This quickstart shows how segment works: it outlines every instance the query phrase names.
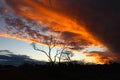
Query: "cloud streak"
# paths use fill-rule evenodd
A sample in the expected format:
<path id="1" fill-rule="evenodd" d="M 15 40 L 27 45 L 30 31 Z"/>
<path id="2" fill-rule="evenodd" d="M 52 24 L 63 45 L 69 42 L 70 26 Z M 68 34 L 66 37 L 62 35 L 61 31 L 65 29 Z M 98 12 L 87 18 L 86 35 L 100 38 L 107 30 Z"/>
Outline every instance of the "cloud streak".
<path id="1" fill-rule="evenodd" d="M 107 25 L 106 21 L 103 25 L 101 24 L 100 24 L 103 19 L 104 22 L 104 17 L 106 20 L 106 16 L 104 16 L 104 13 L 98 13 L 96 8 L 100 8 L 98 7 L 96 7 L 99 2 L 95 1 L 93 3 L 89 0 L 84 1 L 82 0 L 66 0 L 62 1 L 56 0 L 29 0 L 31 1 L 25 0 L 24 1 L 18 0 L 5 0 L 8 5 L 10 6 L 14 13 L 11 13 L 11 14 L 3 10 L 2 12 L 5 13 L 0 16 L 4 18 L 2 19 L 5 24 L 5 31 L 3 27 L 0 27 L 1 29 L 0 33 L 1 32 L 0 36 L 4 36 L 11 38 L 15 38 L 19 40 L 38 43 L 41 43 L 41 39 L 45 39 L 47 38 L 49 39 L 51 33 L 60 40 L 65 42 L 68 43 L 68 42 L 72 43 L 73 47 L 72 49 L 79 50 L 79 51 L 93 45 L 99 48 L 99 47 L 108 48 L 104 45 L 110 46 L 108 44 L 109 42 L 105 40 L 107 39 L 104 33 L 104 25 Z M 99 1 L 101 2 L 101 4 L 105 2 Z M 93 33 L 93 35 L 90 34 Z"/>
<path id="2" fill-rule="evenodd" d="M 38 4 L 34 1 L 27 1 L 28 0 L 23 1 L 19 1 L 20 4 L 18 5 L 17 7 L 17 5 L 18 2 L 16 2 L 16 4 L 13 4 L 12 1 L 15 1 L 13 0 L 11 1 L 7 1 L 10 6 L 11 6 L 17 14 L 25 17 L 31 19 L 36 20 L 38 23 L 46 25 L 46 27 L 47 27 L 53 32 L 58 32 L 64 34 L 67 32 L 67 33 L 76 34 L 77 34 L 76 37 L 74 36 L 76 35 L 72 36 L 71 34 L 71 37 L 74 38 L 74 37 L 77 39 L 75 40 L 79 40 L 79 38 L 83 38 L 82 39 L 87 41 L 88 43 L 92 43 L 97 45 L 99 44 L 100 46 L 100 42 L 95 39 L 96 38 L 89 34 L 89 33 L 84 27 L 84 25 L 78 25 L 76 21 L 73 20 L 75 19 L 70 19 L 69 17 L 65 16 L 62 15 L 53 11 L 49 10 L 49 9 L 42 6 L 43 5 Z M 27 10 L 23 8 L 31 9 L 29 10 Z M 26 3 L 27 2 L 27 4 L 23 4 L 21 3 Z M 15 5 L 16 7 L 17 8 L 13 8 Z M 31 32 L 33 31 L 28 31 Z M 26 14 L 27 13 L 29 14 Z"/>

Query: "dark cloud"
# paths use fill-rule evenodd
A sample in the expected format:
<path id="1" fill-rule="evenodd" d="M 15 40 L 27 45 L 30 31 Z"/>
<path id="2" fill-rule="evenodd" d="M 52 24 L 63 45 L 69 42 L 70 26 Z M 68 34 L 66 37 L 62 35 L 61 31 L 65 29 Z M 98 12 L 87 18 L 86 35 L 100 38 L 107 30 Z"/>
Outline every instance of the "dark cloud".
<path id="1" fill-rule="evenodd" d="M 64 31 L 66 32 L 62 32 L 60 36 L 61 36 L 61 39 L 66 40 L 68 43 L 69 44 L 73 47 L 71 49 L 77 50 L 81 50 L 85 48 L 85 46 L 91 45 L 90 44 L 90 42 L 89 42 L 84 39 L 82 39 L 82 35 L 80 38 L 80 34 L 75 33 L 71 32 L 70 32 Z"/>
<path id="2" fill-rule="evenodd" d="M 113 57 L 112 53 L 111 55 L 110 53 L 112 52 L 108 52 L 96 51 L 92 51 L 87 53 L 86 51 L 87 56 L 91 57 L 89 56 L 94 56 L 98 59 L 96 60 L 100 60 L 100 62 L 110 63 L 108 62 L 111 61 L 118 61 L 116 57 Z"/>
<path id="3" fill-rule="evenodd" d="M 14 53 L 8 50 L 0 50 L 0 53 L 5 52 L 10 54 Z"/>
<path id="4" fill-rule="evenodd" d="M 66 39 L 67 41 L 67 39 L 71 41 L 72 38 L 73 40 L 73 38 L 81 35 L 73 33 L 71 32 L 69 32 L 65 31 L 67 32 L 62 32 L 61 37 L 63 37 L 63 39 Z"/>
<path id="5" fill-rule="evenodd" d="M 16 66 L 21 65 L 25 63 L 36 64 L 46 64 L 44 62 L 35 60 L 30 58 L 29 56 L 24 55 L 20 55 L 12 54 L 14 53 L 8 50 L 0 50 L 0 65 L 15 65 Z"/>
<path id="6" fill-rule="evenodd" d="M 85 11 L 80 11 L 84 13 L 82 14 L 81 14 L 83 18 L 82 18 L 86 24 L 88 29 L 95 35 L 110 48 L 111 48 L 111 49 L 114 53 L 118 53 L 119 55 L 120 50 L 119 52 L 120 46 L 120 33 L 119 35 L 120 27 L 120 22 L 119 24 L 120 16 L 120 4 L 119 6 L 120 1 L 119 0 L 113 1 L 115 0 L 108 0 L 110 1 L 104 0 L 97 0 L 88 4 L 90 4 L 90 6 L 84 6 L 87 8 L 85 13 Z M 88 10 L 89 9 L 91 10 Z"/>

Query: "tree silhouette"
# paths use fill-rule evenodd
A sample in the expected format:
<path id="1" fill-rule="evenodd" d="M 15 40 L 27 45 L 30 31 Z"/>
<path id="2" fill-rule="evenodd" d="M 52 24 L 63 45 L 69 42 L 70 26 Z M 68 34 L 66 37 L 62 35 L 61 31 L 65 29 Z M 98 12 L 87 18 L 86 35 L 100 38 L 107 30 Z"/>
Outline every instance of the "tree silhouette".
<path id="1" fill-rule="evenodd" d="M 32 43 L 32 45 L 34 49 L 34 50 L 39 51 L 45 54 L 48 58 L 49 62 L 54 64 L 55 62 L 56 64 L 57 59 L 57 57 L 60 64 L 61 60 L 67 60 L 69 63 L 71 60 L 72 55 L 73 57 L 73 53 L 72 52 L 67 49 L 69 49 L 68 45 L 65 44 L 61 42 L 56 38 L 51 35 L 52 36 L 44 38 L 44 40 L 42 40 L 44 44 L 46 44 L 48 48 L 48 51 L 45 50 L 40 48 L 37 48 L 35 43 Z M 53 59 L 51 56 L 52 52 L 52 51 L 54 48 L 58 46 L 58 45 L 62 45 L 61 48 L 57 48 L 56 52 Z"/>
<path id="2" fill-rule="evenodd" d="M 62 54 L 61 58 L 64 60 L 68 60 L 66 61 L 71 62 L 71 57 L 73 57 L 73 53 L 70 51 L 65 50 Z"/>
<path id="3" fill-rule="evenodd" d="M 59 51 L 61 51 L 59 53 L 58 60 L 59 58 L 59 62 L 60 64 L 61 60 L 66 60 L 64 61 L 68 60 L 66 61 L 71 62 L 71 57 L 73 57 L 73 55 L 72 51 L 68 50 L 70 48 L 67 46 L 62 47 Z"/>

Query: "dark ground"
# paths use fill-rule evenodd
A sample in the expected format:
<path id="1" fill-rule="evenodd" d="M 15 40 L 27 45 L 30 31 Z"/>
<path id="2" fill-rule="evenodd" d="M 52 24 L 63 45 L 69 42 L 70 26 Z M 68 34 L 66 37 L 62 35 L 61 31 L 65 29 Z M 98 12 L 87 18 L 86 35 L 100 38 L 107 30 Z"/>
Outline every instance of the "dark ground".
<path id="1" fill-rule="evenodd" d="M 26 64 L 18 67 L 12 66 L 0 66 L 0 80 L 120 80 L 120 64 L 116 63 L 111 63 L 113 64 L 105 65 L 83 65 L 73 64 L 75 65 L 71 64 L 67 65 L 64 64 L 51 66 L 52 65 L 32 65 Z"/>

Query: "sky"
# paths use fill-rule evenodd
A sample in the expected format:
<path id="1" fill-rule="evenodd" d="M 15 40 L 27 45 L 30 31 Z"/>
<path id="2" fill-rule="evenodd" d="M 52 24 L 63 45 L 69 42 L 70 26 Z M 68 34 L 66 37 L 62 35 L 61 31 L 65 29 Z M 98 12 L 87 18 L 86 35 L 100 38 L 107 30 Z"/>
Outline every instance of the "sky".
<path id="1" fill-rule="evenodd" d="M 0 50 L 8 50 L 14 53 L 14 54 L 21 55 L 26 55 L 33 59 L 39 60 L 42 61 L 48 61 L 48 58 L 46 57 L 47 56 L 42 53 L 38 51 L 35 51 L 30 43 L 25 42 L 14 39 L 8 38 L 0 37 L 0 44 L 3 46 L 0 46 Z M 75 58 L 74 56 L 75 60 L 80 60 L 84 59 L 84 56 L 82 55 L 76 54 Z M 42 49 L 47 51 L 47 48 L 49 47 L 45 46 L 38 45 L 38 47 Z M 54 53 L 54 50 L 53 51 Z M 80 58 L 82 59 L 79 59 Z"/>
<path id="2" fill-rule="evenodd" d="M 40 48 L 42 47 L 43 50 L 48 50 L 45 46 L 44 40 L 50 40 L 50 36 L 52 35 L 61 43 L 66 44 L 70 44 L 70 50 L 75 53 L 76 56 L 72 58 L 78 60 L 83 60 L 83 59 L 89 62 L 90 61 L 97 63 L 99 62 L 102 63 L 106 63 L 111 60 L 115 61 L 119 61 L 119 43 L 120 45 L 119 38 L 119 22 L 120 14 L 119 16 L 120 10 L 119 1 L 108 0 L 84 0 L 86 1 L 80 0 L 29 0 L 0 0 L 0 45 L 4 45 L 5 46 L 0 46 L 0 50 L 8 50 L 12 51 L 16 54 L 22 54 L 30 56 L 32 58 L 42 60 L 47 60 L 46 56 L 34 50 L 30 44 L 33 42 Z M 52 52 L 54 53 L 57 48 Z M 60 46 L 59 42 L 57 45 Z"/>
<path id="3" fill-rule="evenodd" d="M 46 56 L 42 55 L 34 50 L 30 44 L 26 42 L 22 42 L 18 40 L 12 39 L 1 37 L 0 40 L 0 45 L 1 43 L 0 49 L 3 50 L 9 50 L 14 53 L 19 55 L 22 54 L 20 55 L 25 55 L 29 56 L 34 59 L 41 60 L 45 60 Z"/>

